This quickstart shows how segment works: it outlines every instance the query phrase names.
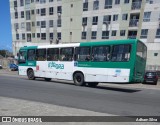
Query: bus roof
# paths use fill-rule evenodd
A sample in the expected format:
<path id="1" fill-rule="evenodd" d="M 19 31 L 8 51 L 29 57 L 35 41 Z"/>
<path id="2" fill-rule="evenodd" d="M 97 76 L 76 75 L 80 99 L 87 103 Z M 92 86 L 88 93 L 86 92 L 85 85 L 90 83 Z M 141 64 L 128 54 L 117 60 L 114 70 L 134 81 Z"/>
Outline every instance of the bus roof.
<path id="1" fill-rule="evenodd" d="M 88 42 L 73 43 L 64 44 L 60 44 L 48 45 L 34 46 L 26 46 L 19 48 L 22 50 L 29 49 L 44 48 L 50 48 L 54 47 L 52 48 L 59 47 L 67 47 L 82 46 L 98 46 L 104 44 L 102 45 L 107 45 L 114 44 L 112 45 L 121 44 L 125 44 L 129 43 L 127 44 L 131 43 L 129 44 L 134 43 L 136 43 L 140 40 L 136 39 L 127 39 L 123 40 L 110 40 L 102 41 Z"/>

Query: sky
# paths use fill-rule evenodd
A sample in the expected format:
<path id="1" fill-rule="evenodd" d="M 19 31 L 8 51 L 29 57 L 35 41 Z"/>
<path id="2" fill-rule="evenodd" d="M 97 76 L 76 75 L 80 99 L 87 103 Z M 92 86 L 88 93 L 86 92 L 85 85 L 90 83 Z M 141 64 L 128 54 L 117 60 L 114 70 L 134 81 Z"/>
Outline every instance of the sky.
<path id="1" fill-rule="evenodd" d="M 9 0 L 0 0 L 0 51 L 1 49 L 5 49 L 11 51 L 12 51 L 12 42 L 11 27 L 10 13 L 10 9 Z"/>

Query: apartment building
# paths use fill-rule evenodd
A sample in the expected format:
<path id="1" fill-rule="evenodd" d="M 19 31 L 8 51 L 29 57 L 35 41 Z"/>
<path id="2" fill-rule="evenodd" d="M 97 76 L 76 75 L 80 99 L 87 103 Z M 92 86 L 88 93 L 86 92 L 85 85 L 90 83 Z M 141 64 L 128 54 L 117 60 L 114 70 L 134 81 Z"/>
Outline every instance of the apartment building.
<path id="1" fill-rule="evenodd" d="M 54 44 L 63 43 L 69 43 L 97 41 L 102 41 L 118 39 L 130 39 L 137 38 L 144 42 L 148 46 L 147 67 L 148 70 L 160 70 L 160 6 L 160 0 L 10 0 L 10 9 L 11 15 L 12 31 L 13 49 L 15 56 L 21 46 L 38 45 Z"/>

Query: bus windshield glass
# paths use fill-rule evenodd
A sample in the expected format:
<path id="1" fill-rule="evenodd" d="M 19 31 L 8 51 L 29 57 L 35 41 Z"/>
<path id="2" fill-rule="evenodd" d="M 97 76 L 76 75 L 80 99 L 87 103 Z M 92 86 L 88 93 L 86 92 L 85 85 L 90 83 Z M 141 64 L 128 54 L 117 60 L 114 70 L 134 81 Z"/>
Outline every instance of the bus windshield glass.
<path id="1" fill-rule="evenodd" d="M 19 54 L 19 63 L 25 63 L 26 61 L 26 51 L 20 51 Z"/>
<path id="2" fill-rule="evenodd" d="M 137 56 L 138 56 L 144 59 L 145 61 L 147 57 L 147 49 L 145 45 L 143 43 L 139 42 L 138 41 L 137 48 Z"/>

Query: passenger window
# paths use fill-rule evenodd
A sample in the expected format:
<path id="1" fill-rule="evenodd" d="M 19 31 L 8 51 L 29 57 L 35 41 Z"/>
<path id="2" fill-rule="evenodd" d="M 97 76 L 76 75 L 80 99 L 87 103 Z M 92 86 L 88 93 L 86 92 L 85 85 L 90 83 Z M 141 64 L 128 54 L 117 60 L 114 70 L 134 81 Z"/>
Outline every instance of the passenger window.
<path id="1" fill-rule="evenodd" d="M 74 48 L 61 48 L 60 51 L 60 61 L 72 61 L 73 59 L 73 52 Z"/>
<path id="2" fill-rule="evenodd" d="M 35 61 L 35 50 L 33 49 L 29 50 L 28 51 L 28 55 L 27 53 L 28 56 L 27 57 L 28 61 Z"/>
<path id="3" fill-rule="evenodd" d="M 36 60 L 39 61 L 45 61 L 46 59 L 46 49 L 37 49 L 36 52 Z"/>
<path id="4" fill-rule="evenodd" d="M 101 46 L 97 47 L 93 47 L 92 54 L 92 61 L 109 61 L 110 57 L 110 47 L 108 46 Z"/>
<path id="5" fill-rule="evenodd" d="M 78 61 L 90 61 L 91 60 L 90 57 L 90 47 L 77 47 L 75 50 L 75 60 Z"/>
<path id="6" fill-rule="evenodd" d="M 130 57 L 131 47 L 131 45 L 117 45 L 113 46 L 111 61 L 124 62 L 129 61 Z"/>
<path id="7" fill-rule="evenodd" d="M 47 50 L 47 60 L 50 61 L 58 61 L 59 55 L 59 49 L 57 48 L 51 48 Z"/>

